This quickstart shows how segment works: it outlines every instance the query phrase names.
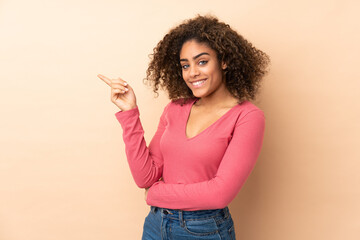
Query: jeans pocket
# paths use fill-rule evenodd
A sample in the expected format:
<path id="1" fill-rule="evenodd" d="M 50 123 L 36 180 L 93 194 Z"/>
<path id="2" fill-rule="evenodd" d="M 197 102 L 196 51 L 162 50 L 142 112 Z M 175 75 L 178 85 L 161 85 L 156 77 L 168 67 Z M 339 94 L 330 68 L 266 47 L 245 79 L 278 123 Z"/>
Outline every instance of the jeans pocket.
<path id="1" fill-rule="evenodd" d="M 186 231 L 193 235 L 200 236 L 204 236 L 216 234 L 219 232 L 218 227 L 214 218 L 209 218 L 205 219 L 199 219 L 189 220 L 185 220 L 185 225 L 184 227 Z"/>

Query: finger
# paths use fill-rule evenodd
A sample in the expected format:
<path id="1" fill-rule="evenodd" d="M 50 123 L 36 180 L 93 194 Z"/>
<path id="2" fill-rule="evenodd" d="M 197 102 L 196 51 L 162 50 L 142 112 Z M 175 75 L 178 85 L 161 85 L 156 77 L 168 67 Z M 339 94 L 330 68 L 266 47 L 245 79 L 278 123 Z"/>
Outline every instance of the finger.
<path id="1" fill-rule="evenodd" d="M 110 86 L 111 86 L 111 82 L 113 82 L 108 78 L 100 74 L 96 75 L 107 84 Z"/>
<path id="2" fill-rule="evenodd" d="M 115 93 L 122 93 L 122 94 L 128 91 L 120 89 L 113 89 L 112 92 Z"/>
<path id="3" fill-rule="evenodd" d="M 113 87 L 111 91 L 113 95 L 114 93 L 123 94 L 127 92 L 128 91 L 117 88 L 115 90 Z"/>
<path id="4" fill-rule="evenodd" d="M 120 89 L 126 91 L 128 91 L 128 88 L 124 87 L 123 85 L 117 84 L 112 83 L 111 86 L 112 88 L 116 89 Z"/>
<path id="5" fill-rule="evenodd" d="M 126 81 L 120 78 L 116 78 L 118 79 L 112 79 L 111 81 L 114 83 L 118 83 L 124 85 L 122 86 L 127 86 L 128 84 Z"/>

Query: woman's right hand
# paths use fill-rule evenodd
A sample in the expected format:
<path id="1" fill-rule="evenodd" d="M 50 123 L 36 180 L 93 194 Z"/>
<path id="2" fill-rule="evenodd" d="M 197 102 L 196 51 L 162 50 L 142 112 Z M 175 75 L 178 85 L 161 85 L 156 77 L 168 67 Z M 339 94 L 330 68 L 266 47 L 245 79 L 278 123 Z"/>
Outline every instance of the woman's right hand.
<path id="1" fill-rule="evenodd" d="M 135 94 L 131 86 L 125 81 L 120 78 L 114 79 L 110 79 L 100 74 L 96 75 L 107 84 L 111 87 L 111 101 L 122 111 L 126 111 L 137 107 Z"/>

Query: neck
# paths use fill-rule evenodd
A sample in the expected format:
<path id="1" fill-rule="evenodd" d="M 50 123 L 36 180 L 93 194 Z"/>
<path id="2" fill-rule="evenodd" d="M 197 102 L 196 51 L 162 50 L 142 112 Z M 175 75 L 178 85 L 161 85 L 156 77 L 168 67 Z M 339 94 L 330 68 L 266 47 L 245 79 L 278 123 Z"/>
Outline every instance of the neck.
<path id="1" fill-rule="evenodd" d="M 197 100 L 197 104 L 195 105 L 200 106 L 206 108 L 212 109 L 217 108 L 224 108 L 231 107 L 237 104 L 238 104 L 238 99 L 231 95 L 231 93 L 226 89 L 225 85 L 222 85 L 218 90 L 214 92 L 210 95 L 205 97 L 203 97 Z"/>

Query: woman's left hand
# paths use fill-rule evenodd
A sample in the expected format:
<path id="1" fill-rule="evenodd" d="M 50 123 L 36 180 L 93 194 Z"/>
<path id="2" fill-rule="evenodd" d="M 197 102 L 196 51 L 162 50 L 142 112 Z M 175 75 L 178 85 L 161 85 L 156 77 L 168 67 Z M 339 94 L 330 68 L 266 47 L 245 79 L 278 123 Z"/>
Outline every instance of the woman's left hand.
<path id="1" fill-rule="evenodd" d="M 148 191 L 150 187 L 149 188 L 145 188 L 145 200 L 146 202 L 147 198 Z M 163 177 L 159 177 L 161 178 L 157 181 L 163 181 Z"/>

